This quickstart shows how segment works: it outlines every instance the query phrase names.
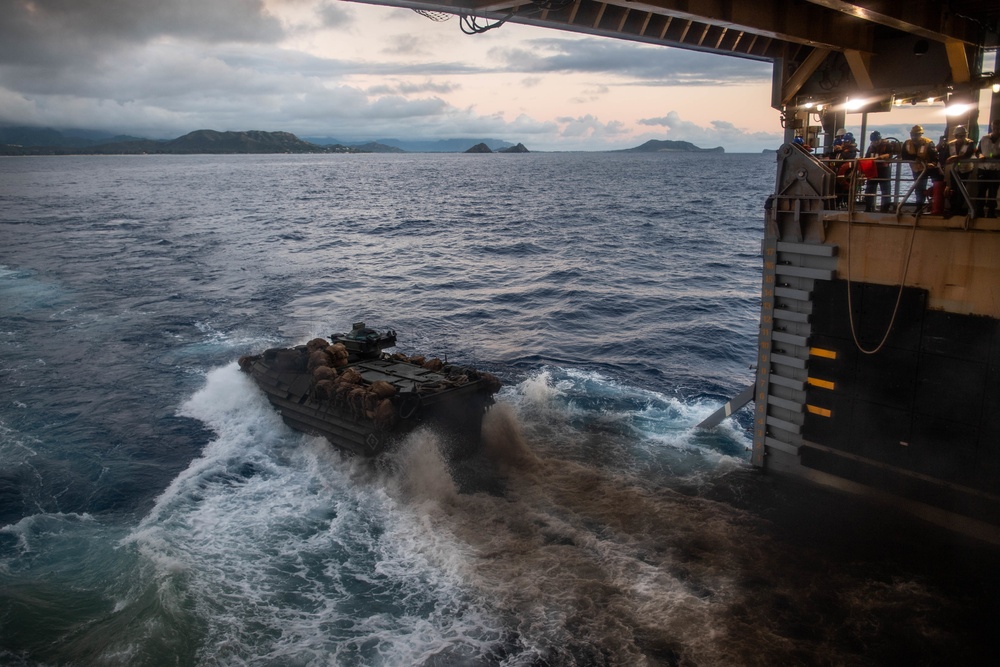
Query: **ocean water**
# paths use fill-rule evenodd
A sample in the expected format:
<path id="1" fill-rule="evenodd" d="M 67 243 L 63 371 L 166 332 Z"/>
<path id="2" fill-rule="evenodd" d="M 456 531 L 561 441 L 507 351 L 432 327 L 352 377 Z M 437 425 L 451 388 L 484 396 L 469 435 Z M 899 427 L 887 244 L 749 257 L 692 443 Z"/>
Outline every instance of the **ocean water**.
<path id="1" fill-rule="evenodd" d="M 749 466 L 748 411 L 705 433 L 694 426 L 753 380 L 764 200 L 773 188 L 774 155 L 607 154 L 56 157 L 0 159 L 0 665 L 892 665 L 988 664 L 999 590 L 996 552 L 881 509 L 763 476 Z M 464 489 L 440 454 L 437 433 L 419 430 L 393 452 L 388 466 L 346 456 L 324 441 L 289 430 L 235 363 L 240 355 L 348 330 L 355 321 L 399 332 L 399 348 L 489 370 L 506 383 L 483 429 L 497 479 L 485 489 Z"/>

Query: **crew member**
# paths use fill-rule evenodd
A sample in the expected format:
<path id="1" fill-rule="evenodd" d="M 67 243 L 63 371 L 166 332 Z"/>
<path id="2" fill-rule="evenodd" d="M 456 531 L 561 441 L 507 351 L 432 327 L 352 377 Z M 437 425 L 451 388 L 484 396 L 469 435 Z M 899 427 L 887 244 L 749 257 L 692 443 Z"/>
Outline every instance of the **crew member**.
<path id="1" fill-rule="evenodd" d="M 977 216 L 996 217 L 997 209 L 997 196 L 1000 189 L 1000 119 L 996 118 L 990 122 L 990 132 L 981 138 L 978 148 L 980 155 L 984 160 L 980 165 L 978 174 L 979 182 L 977 201 Z"/>
<path id="2" fill-rule="evenodd" d="M 846 132 L 843 137 L 841 148 L 840 157 L 843 159 L 856 159 L 858 155 L 858 147 L 854 135 L 850 132 Z"/>
<path id="3" fill-rule="evenodd" d="M 879 131 L 873 131 L 870 135 L 870 144 L 865 157 L 874 161 L 874 177 L 870 175 L 872 171 L 866 172 L 867 178 L 865 193 L 865 212 L 873 212 L 876 188 L 881 191 L 881 201 L 880 212 L 888 212 L 891 207 L 891 174 L 889 162 L 896 152 L 894 144 L 887 139 L 883 139 Z"/>
<path id="4" fill-rule="evenodd" d="M 962 215 L 966 214 L 965 199 L 961 191 L 964 185 L 975 166 L 972 161 L 978 156 L 978 148 L 973 140 L 967 138 L 967 132 L 965 126 L 957 125 L 953 133 L 956 138 L 948 142 L 945 164 L 946 181 L 951 189 L 951 215 Z M 963 181 L 962 186 L 957 181 Z"/>
<path id="5" fill-rule="evenodd" d="M 911 129 L 910 138 L 904 142 L 900 154 L 902 159 L 909 162 L 914 180 L 915 200 L 917 207 L 917 212 L 922 212 L 925 200 L 925 190 L 929 179 L 933 182 L 942 180 L 943 176 L 938 165 L 938 155 L 933 141 L 923 136 L 923 127 L 915 124 Z"/>

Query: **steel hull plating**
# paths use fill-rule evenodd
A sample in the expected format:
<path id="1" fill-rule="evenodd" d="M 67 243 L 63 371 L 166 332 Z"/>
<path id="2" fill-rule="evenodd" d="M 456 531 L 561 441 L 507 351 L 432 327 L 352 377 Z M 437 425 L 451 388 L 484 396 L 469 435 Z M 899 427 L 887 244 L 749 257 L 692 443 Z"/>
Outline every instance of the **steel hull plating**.
<path id="1" fill-rule="evenodd" d="M 854 213 L 824 206 L 824 166 L 792 150 L 779 153 L 778 183 L 763 248 L 764 267 L 755 405 L 754 464 L 770 471 L 800 475 L 822 483 L 876 496 L 928 518 L 993 541 L 1000 539 L 1000 494 L 1000 304 L 1000 224 L 998 220 Z M 783 182 L 782 174 L 796 174 Z"/>

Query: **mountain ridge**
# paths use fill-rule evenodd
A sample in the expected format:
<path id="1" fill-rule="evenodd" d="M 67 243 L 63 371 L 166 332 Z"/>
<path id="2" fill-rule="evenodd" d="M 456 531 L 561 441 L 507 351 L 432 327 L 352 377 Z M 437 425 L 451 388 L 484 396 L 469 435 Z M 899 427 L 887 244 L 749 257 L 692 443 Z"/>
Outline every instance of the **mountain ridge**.
<path id="1" fill-rule="evenodd" d="M 75 141 L 76 137 L 62 135 L 65 140 L 60 143 L 57 136 L 62 134 L 48 127 L 33 134 L 25 128 L 16 128 L 12 131 L 0 131 L 0 154 L 9 155 L 109 154 L 250 154 L 273 153 L 346 153 L 363 151 L 345 146 L 320 146 L 303 141 L 291 133 L 253 130 L 235 132 L 200 129 L 170 140 L 165 141 L 122 136 L 102 143 L 90 143 Z M 10 137 L 23 140 L 31 140 L 32 136 L 39 137 L 34 145 L 10 143 Z"/>
<path id="2" fill-rule="evenodd" d="M 0 126 L 0 155 L 145 154 L 257 154 L 280 153 L 392 153 L 415 152 L 530 152 L 522 143 L 513 144 L 499 139 L 468 139 L 414 140 L 382 139 L 355 144 L 349 144 L 326 137 L 301 138 L 289 132 L 256 130 L 236 131 L 196 130 L 170 140 L 157 140 L 86 129 L 58 130 L 51 128 Z M 690 142 L 654 139 L 632 148 L 605 152 L 701 152 L 724 153 L 724 147 L 701 148 Z"/>

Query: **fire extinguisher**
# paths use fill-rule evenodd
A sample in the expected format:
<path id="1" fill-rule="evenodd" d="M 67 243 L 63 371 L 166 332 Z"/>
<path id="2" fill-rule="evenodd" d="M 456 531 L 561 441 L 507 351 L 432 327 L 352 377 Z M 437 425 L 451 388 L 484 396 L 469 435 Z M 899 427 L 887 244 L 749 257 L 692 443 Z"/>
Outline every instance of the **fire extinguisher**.
<path id="1" fill-rule="evenodd" d="M 934 181 L 931 191 L 931 214 L 936 215 L 943 215 L 945 210 L 945 183 L 942 181 Z"/>

